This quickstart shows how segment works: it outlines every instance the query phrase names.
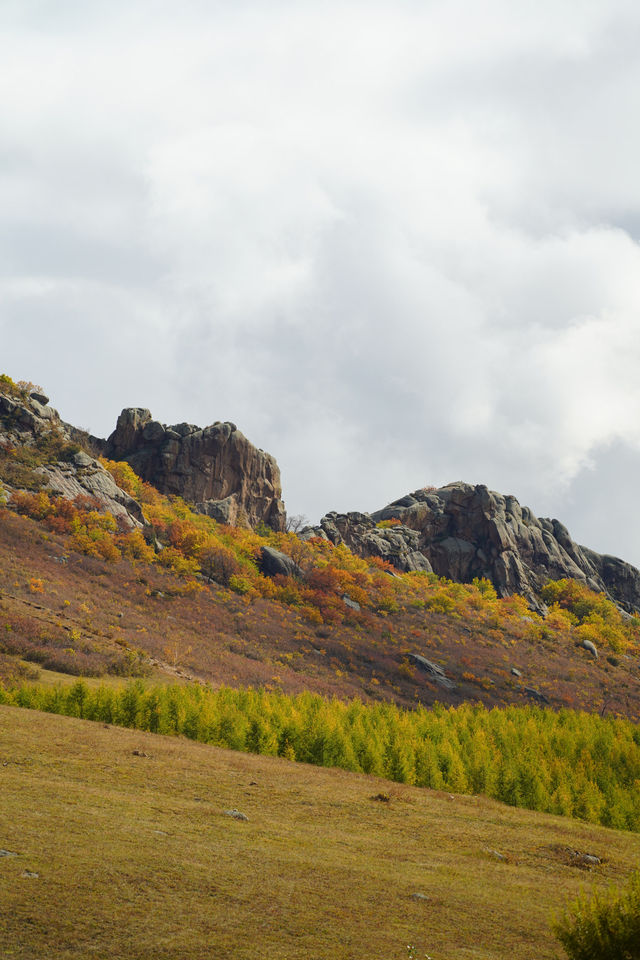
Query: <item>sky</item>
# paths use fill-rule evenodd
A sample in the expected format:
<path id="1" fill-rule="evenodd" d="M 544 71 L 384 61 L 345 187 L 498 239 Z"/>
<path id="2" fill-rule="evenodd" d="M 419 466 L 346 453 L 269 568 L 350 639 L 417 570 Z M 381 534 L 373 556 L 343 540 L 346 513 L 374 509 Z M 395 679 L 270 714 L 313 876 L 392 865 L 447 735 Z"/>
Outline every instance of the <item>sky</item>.
<path id="1" fill-rule="evenodd" d="M 295 0 L 166 0 L 0 0 L 0 368 L 11 376 L 41 384 L 64 419 L 106 437 L 124 406 L 145 406 L 163 423 L 233 421 L 252 442 L 277 457 L 288 511 L 316 521 L 329 510 L 374 510 L 416 488 L 463 480 L 514 495 L 540 516 L 559 517 L 579 542 L 640 565 L 640 123 L 640 5 L 629 0 L 420 0 Z"/>

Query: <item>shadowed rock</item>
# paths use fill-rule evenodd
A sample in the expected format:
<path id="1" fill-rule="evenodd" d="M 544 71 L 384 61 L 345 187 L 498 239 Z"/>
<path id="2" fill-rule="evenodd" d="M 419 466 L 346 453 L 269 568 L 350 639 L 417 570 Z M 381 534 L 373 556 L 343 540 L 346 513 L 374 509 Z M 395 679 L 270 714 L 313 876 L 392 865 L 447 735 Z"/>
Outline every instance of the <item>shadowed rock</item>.
<path id="1" fill-rule="evenodd" d="M 297 577 L 301 575 L 301 571 L 299 567 L 291 557 L 276 549 L 266 546 L 262 546 L 259 564 L 262 573 L 271 577 L 279 575 Z"/>
<path id="2" fill-rule="evenodd" d="M 446 676 L 441 666 L 429 660 L 421 655 L 410 653 L 407 656 L 409 660 L 429 675 L 430 679 L 443 688 L 449 690 L 455 689 L 455 683 Z"/>
<path id="3" fill-rule="evenodd" d="M 524 687 L 523 692 L 536 701 L 545 704 L 549 704 L 549 700 L 545 694 L 531 687 Z"/>

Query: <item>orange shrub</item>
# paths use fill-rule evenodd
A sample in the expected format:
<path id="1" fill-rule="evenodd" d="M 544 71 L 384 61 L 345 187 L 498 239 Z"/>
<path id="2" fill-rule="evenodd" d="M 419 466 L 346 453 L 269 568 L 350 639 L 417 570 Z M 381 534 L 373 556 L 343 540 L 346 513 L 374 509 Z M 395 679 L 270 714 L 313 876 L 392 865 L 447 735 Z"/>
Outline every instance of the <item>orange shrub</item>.
<path id="1" fill-rule="evenodd" d="M 51 500 L 48 494 L 44 492 L 32 493 L 24 491 L 15 491 L 11 497 L 11 502 L 19 513 L 30 517 L 36 520 L 42 520 L 52 515 L 55 511 Z"/>
<path id="2" fill-rule="evenodd" d="M 155 553 L 152 547 L 146 542 L 141 530 L 136 528 L 125 534 L 120 535 L 117 539 L 117 544 L 123 557 L 134 560 L 140 560 L 150 563 L 155 560 Z"/>

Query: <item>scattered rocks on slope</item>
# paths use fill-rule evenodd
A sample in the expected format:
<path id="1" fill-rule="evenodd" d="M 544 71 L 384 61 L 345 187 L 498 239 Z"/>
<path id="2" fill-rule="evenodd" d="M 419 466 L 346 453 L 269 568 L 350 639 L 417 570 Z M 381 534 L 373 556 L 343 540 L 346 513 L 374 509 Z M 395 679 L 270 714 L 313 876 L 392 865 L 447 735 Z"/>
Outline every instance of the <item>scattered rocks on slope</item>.
<path id="1" fill-rule="evenodd" d="M 328 513 L 317 527 L 305 529 L 303 536 L 322 536 L 334 543 L 344 543 L 361 556 L 381 556 L 402 571 L 427 570 L 459 582 L 471 582 L 475 577 L 491 579 L 499 596 L 521 593 L 533 608 L 544 614 L 546 610 L 539 593 L 548 580 L 571 578 L 581 581 L 595 591 L 603 591 L 623 609 L 632 612 L 640 610 L 640 571 L 620 559 L 600 555 L 575 543 L 559 520 L 535 517 L 529 508 L 521 506 L 515 497 L 492 492 L 486 486 L 455 482 L 438 489 L 425 488 L 403 497 L 371 515 L 359 513 Z M 377 525 L 384 521 L 396 521 L 395 525 L 383 528 Z"/>
<path id="2" fill-rule="evenodd" d="M 599 866 L 606 861 L 602 858 L 591 853 L 582 852 L 570 847 L 559 844 L 553 844 L 547 848 L 551 853 L 553 857 L 568 866 L 575 867 L 584 870 L 590 870 L 594 867 Z"/>
<path id="3" fill-rule="evenodd" d="M 455 689 L 455 684 L 451 679 L 447 677 L 441 666 L 418 654 L 409 653 L 407 655 L 408 659 L 421 669 L 426 672 L 433 681 L 444 689 L 451 690 Z"/>
<path id="4" fill-rule="evenodd" d="M 231 809 L 223 811 L 225 815 L 239 821 L 248 821 L 248 816 L 236 809 Z"/>
<path id="5" fill-rule="evenodd" d="M 578 851 L 573 851 L 573 857 L 575 861 L 589 868 L 593 866 L 600 865 L 602 862 L 601 858 L 591 854 L 585 853 L 581 853 Z"/>
<path id="6" fill-rule="evenodd" d="M 277 530 L 284 530 L 285 512 L 282 500 L 279 468 L 274 458 L 251 444 L 232 422 L 217 422 L 203 429 L 193 424 L 183 423 L 167 426 L 153 419 L 149 410 L 142 408 L 126 408 L 119 416 L 115 430 L 105 443 L 105 455 L 118 460 L 126 460 L 138 475 L 164 493 L 180 495 L 199 510 L 224 523 L 255 526 L 262 522 Z"/>

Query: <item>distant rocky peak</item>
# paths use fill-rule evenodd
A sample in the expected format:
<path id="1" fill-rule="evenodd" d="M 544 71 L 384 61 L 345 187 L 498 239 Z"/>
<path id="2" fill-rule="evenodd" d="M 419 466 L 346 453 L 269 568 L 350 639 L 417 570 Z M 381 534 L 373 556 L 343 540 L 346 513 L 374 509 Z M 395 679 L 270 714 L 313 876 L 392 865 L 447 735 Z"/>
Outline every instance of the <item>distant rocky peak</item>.
<path id="1" fill-rule="evenodd" d="M 539 593 L 547 581 L 566 577 L 584 581 L 592 590 L 603 591 L 627 612 L 640 612 L 640 570 L 617 558 L 600 555 L 574 542 L 565 526 L 556 519 L 538 518 L 513 496 L 490 491 L 486 486 L 454 481 L 440 488 L 422 488 L 404 496 L 372 514 L 327 514 L 317 528 L 310 529 L 306 534 L 323 536 L 335 543 L 344 543 L 357 554 L 381 556 L 401 570 L 429 570 L 458 582 L 470 582 L 476 577 L 491 579 L 500 597 L 518 593 L 524 596 L 534 609 L 544 609 Z"/>

